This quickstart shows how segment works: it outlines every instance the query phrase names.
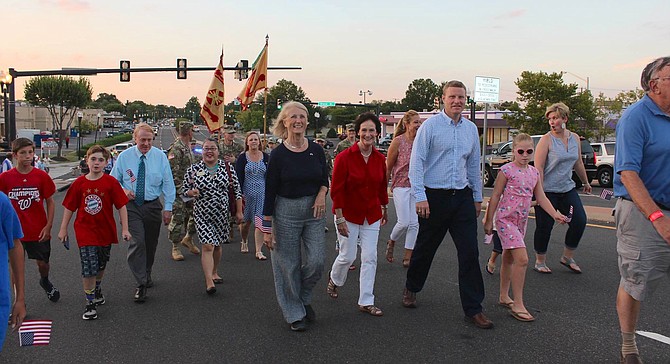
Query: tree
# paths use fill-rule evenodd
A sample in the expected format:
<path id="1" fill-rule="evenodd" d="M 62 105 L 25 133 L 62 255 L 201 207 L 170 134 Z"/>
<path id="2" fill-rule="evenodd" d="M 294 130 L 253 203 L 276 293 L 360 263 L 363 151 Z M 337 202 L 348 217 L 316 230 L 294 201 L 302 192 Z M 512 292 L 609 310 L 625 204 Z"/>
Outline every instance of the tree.
<path id="1" fill-rule="evenodd" d="M 416 111 L 430 110 L 434 110 L 434 97 L 441 97 L 441 90 L 439 85 L 438 85 L 430 79 L 416 79 L 409 84 L 409 85 L 402 103 L 407 109 L 412 109 Z"/>
<path id="2" fill-rule="evenodd" d="M 548 128 L 544 114 L 546 107 L 554 103 L 561 102 L 565 103 L 570 109 L 569 120 L 575 125 L 569 128 L 588 138 L 596 127 L 596 111 L 590 91 L 577 93 L 578 84 L 565 84 L 562 78 L 563 73 L 552 73 L 523 71 L 520 78 L 514 81 L 519 90 L 517 100 L 518 104 L 508 104 L 512 113 L 504 116 L 509 125 L 531 135 L 545 133 Z"/>
<path id="3" fill-rule="evenodd" d="M 62 157 L 62 146 L 65 139 L 67 130 L 70 128 L 78 110 L 88 105 L 91 101 L 92 91 L 90 83 L 88 79 L 84 78 L 75 79 L 67 76 L 40 76 L 31 79 L 25 84 L 24 98 L 33 105 L 46 107 L 52 119 L 52 129 L 54 133 L 58 133 L 57 143 L 58 147 L 57 152 L 57 157 Z"/>
<path id="4" fill-rule="evenodd" d="M 199 115 L 201 111 L 201 105 L 199 102 L 197 97 L 193 96 L 188 100 L 184 108 L 185 116 L 191 118 L 191 121 L 195 119 L 194 115 Z"/>
<path id="5" fill-rule="evenodd" d="M 256 97 L 254 104 L 251 105 L 250 110 L 254 111 L 258 110 L 263 111 L 264 106 L 267 117 L 267 127 L 268 131 L 271 130 L 271 126 L 274 120 L 278 115 L 280 111 L 276 106 L 277 99 L 282 100 L 279 102 L 283 103 L 290 101 L 306 102 L 307 103 L 311 102 L 302 89 L 291 81 L 285 79 L 281 79 L 273 86 L 267 89 L 267 105 L 264 105 L 265 101 L 265 92 L 259 92 Z M 313 108 L 307 104 L 308 118 L 313 117 Z M 263 132 L 263 127 L 261 126 L 261 132 Z"/>
<path id="6" fill-rule="evenodd" d="M 123 105 L 119 99 L 113 94 L 103 93 L 99 93 L 96 100 L 92 101 L 89 106 L 91 108 L 95 108 L 102 109 L 106 112 L 119 111 L 123 111 Z"/>
<path id="7" fill-rule="evenodd" d="M 237 117 L 237 121 L 242 125 L 243 129 L 247 131 L 252 130 L 260 130 L 263 134 L 263 114 L 262 110 L 249 110 L 251 111 L 240 112 Z M 269 125 L 268 126 L 268 130 L 270 130 Z"/>
<path id="8" fill-rule="evenodd" d="M 602 93 L 595 99 L 596 111 L 596 117 L 598 121 L 594 135 L 595 137 L 595 141 L 605 141 L 610 135 L 614 134 L 614 130 L 623 110 L 639 100 L 644 96 L 644 91 L 638 88 L 634 90 L 622 91 L 613 98 L 608 98 Z"/>

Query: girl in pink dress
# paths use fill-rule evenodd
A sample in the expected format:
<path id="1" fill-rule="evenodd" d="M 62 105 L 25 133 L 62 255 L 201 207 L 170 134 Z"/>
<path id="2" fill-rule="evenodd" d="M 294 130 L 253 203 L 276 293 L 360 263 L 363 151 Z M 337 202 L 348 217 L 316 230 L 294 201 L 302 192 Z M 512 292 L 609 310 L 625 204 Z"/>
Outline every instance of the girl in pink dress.
<path id="1" fill-rule="evenodd" d="M 537 203 L 559 223 L 565 223 L 565 217 L 553 207 L 551 203 L 544 194 L 538 170 L 529 164 L 534 148 L 534 143 L 529 135 L 521 133 L 516 136 L 513 141 L 513 161 L 503 166 L 497 176 L 492 194 L 486 211 L 484 229 L 486 234 L 492 234 L 494 214 L 497 231 L 503 247 L 503 259 L 501 267 L 501 278 L 499 304 L 508 307 L 512 316 L 518 320 L 527 322 L 536 320 L 525 307 L 523 300 L 523 290 L 528 262 L 528 256 L 524 240 L 529 212 L 533 194 L 535 194 Z M 514 300 L 509 295 L 510 283 L 512 289 Z"/>

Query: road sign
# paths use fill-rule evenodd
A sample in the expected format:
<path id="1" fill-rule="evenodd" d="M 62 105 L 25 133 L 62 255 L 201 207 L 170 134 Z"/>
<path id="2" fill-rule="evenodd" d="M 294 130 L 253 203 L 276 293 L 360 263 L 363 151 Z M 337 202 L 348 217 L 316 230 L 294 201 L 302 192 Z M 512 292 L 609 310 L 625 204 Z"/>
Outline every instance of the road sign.
<path id="1" fill-rule="evenodd" d="M 334 102 L 318 102 L 318 106 L 321 107 L 337 106 L 336 105 L 336 103 Z"/>
<path id="2" fill-rule="evenodd" d="M 54 139 L 50 138 L 46 139 L 43 139 L 41 142 L 41 148 L 47 150 L 54 150 L 58 148 L 57 144 Z"/>
<path id="3" fill-rule="evenodd" d="M 476 76 L 475 81 L 475 91 L 474 98 L 475 102 L 495 103 L 499 103 L 500 82 L 500 78 L 488 77 Z"/>

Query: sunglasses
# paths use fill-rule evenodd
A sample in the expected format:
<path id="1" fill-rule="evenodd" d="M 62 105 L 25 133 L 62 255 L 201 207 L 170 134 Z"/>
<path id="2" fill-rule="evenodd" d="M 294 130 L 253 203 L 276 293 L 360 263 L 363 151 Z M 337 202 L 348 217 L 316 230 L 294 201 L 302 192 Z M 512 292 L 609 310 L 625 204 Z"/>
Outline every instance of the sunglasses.
<path id="1" fill-rule="evenodd" d="M 531 155 L 532 154 L 534 150 L 532 149 L 522 150 L 524 149 L 518 149 L 517 152 L 519 155 L 523 155 L 524 153 L 524 151 L 527 155 Z"/>

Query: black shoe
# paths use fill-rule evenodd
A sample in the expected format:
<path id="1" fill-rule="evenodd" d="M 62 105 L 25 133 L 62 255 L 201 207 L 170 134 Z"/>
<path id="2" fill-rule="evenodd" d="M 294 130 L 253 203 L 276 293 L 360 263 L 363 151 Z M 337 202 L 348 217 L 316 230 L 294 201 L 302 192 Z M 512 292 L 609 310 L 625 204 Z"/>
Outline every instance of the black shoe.
<path id="1" fill-rule="evenodd" d="M 299 332 L 304 331 L 307 329 L 307 325 L 306 324 L 305 319 L 301 319 L 290 324 L 290 329 L 293 331 L 297 331 Z"/>
<path id="2" fill-rule="evenodd" d="M 92 301 L 96 306 L 103 305 L 106 303 L 104 296 L 101 291 L 101 287 L 97 287 L 94 292 L 95 296 L 94 295 L 94 300 Z"/>
<path id="3" fill-rule="evenodd" d="M 147 278 L 146 285 L 145 283 L 146 288 L 150 288 L 154 286 L 154 283 L 151 277 L 151 274 L 149 273 L 147 273 Z"/>
<path id="4" fill-rule="evenodd" d="M 136 289 L 134 297 L 134 301 L 138 303 L 142 303 L 145 302 L 146 298 L 146 287 L 143 285 L 141 285 L 136 288 Z"/>
<path id="5" fill-rule="evenodd" d="M 60 293 L 58 289 L 57 290 L 49 280 L 45 278 L 41 278 L 39 282 L 41 287 L 44 289 L 47 295 L 48 299 L 52 301 L 52 302 L 56 302 L 58 301 L 60 297 Z"/>
<path id="6" fill-rule="evenodd" d="M 89 302 L 86 306 L 85 311 L 82 316 L 83 321 L 84 320 L 94 320 L 98 318 L 96 309 L 96 305 L 92 302 Z"/>
<path id="7" fill-rule="evenodd" d="M 315 312 L 311 305 L 304 305 L 305 311 L 306 313 L 305 318 L 308 322 L 312 322 L 315 321 L 316 317 Z"/>
<path id="8" fill-rule="evenodd" d="M 206 289 L 206 293 L 209 295 L 211 295 L 215 294 L 217 290 L 216 287 L 211 287 Z"/>

